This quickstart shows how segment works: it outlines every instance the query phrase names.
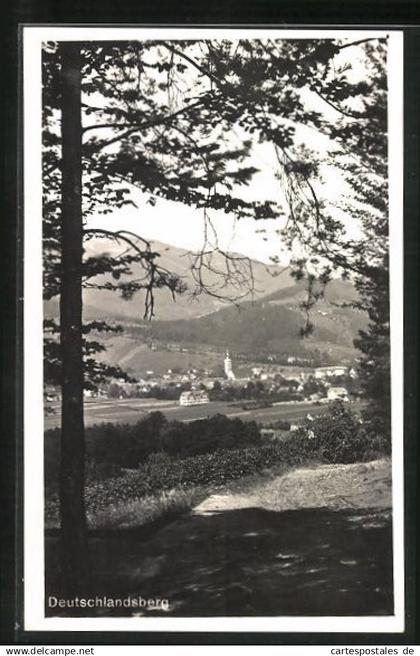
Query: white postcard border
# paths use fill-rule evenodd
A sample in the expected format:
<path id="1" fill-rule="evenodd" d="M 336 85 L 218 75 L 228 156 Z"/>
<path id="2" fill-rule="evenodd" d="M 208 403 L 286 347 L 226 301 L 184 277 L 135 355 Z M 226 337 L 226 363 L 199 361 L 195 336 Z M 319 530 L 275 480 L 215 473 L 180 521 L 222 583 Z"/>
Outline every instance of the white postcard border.
<path id="1" fill-rule="evenodd" d="M 387 633 L 404 631 L 404 478 L 403 453 L 403 167 L 403 31 L 341 29 L 337 28 L 320 29 L 210 28 L 180 28 L 23 26 L 24 168 L 24 629 L 30 631 L 200 631 L 313 632 L 331 633 L 344 632 Z M 166 617 L 152 618 L 46 618 L 44 614 L 44 555 L 43 440 L 44 424 L 43 407 L 42 258 L 41 95 L 41 43 L 48 40 L 185 39 L 207 38 L 210 31 L 213 38 L 344 38 L 389 37 L 389 103 L 388 108 L 389 132 L 390 278 L 392 401 L 393 549 L 395 614 L 391 616 L 347 617 L 246 617 L 183 618 Z"/>

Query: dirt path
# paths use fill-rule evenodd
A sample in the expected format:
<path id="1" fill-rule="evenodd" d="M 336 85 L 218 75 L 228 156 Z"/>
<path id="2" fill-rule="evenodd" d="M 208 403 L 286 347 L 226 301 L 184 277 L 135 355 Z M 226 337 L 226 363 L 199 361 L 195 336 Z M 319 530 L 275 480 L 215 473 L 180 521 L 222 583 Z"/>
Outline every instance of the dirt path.
<path id="1" fill-rule="evenodd" d="M 160 530 L 147 541 L 140 542 L 132 530 L 113 538 L 91 539 L 90 547 L 97 580 L 96 593 L 109 596 L 138 596 L 168 600 L 170 616 L 202 616 L 387 615 L 393 612 L 392 575 L 391 480 L 389 461 L 381 460 L 372 463 L 301 468 L 255 485 L 253 489 L 239 491 L 226 495 L 212 495 L 192 512 Z M 125 615 L 166 614 L 162 611 L 100 610 L 101 615 Z"/>
<path id="2" fill-rule="evenodd" d="M 195 509 L 196 514 L 200 514 L 251 507 L 257 507 L 277 511 L 281 511 L 323 507 L 335 510 L 346 508 L 391 508 L 391 470 L 389 460 L 383 459 L 366 463 L 358 463 L 347 465 L 321 465 L 296 469 L 243 493 L 218 495 L 212 495 Z"/>

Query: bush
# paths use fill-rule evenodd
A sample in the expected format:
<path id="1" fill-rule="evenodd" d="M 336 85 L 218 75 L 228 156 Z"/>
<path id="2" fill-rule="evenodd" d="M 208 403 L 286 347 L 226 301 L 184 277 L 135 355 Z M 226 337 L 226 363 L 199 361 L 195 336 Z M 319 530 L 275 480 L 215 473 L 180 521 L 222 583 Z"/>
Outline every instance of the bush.
<path id="1" fill-rule="evenodd" d="M 87 482 L 99 481 L 104 479 L 113 478 L 117 477 L 121 475 L 121 467 L 112 463 L 106 463 L 97 464 L 88 460 L 86 468 L 86 478 Z"/>
<path id="2" fill-rule="evenodd" d="M 373 460 L 383 457 L 384 455 L 389 456 L 391 453 L 391 445 L 390 440 L 388 435 L 380 436 L 373 432 L 364 429 L 365 439 L 365 456 L 364 458 L 366 461 Z"/>
<path id="3" fill-rule="evenodd" d="M 331 405 L 328 413 L 311 421 L 307 421 L 305 426 L 299 433 L 304 436 L 312 443 L 314 453 L 316 452 L 321 461 L 329 463 L 350 463 L 362 460 L 367 460 L 371 444 L 358 416 L 345 406 L 342 402 L 338 401 Z"/>
<path id="4" fill-rule="evenodd" d="M 162 435 L 162 449 L 172 456 L 182 458 L 211 452 L 220 449 L 234 449 L 260 445 L 261 438 L 256 422 L 244 422 L 237 418 L 230 419 L 223 415 L 218 414 L 208 419 L 193 421 L 188 423 L 172 422 L 167 425 Z"/>
<path id="5" fill-rule="evenodd" d="M 145 463 L 151 454 L 163 452 L 175 458 L 183 458 L 211 452 L 220 449 L 234 449 L 260 445 L 261 441 L 260 433 L 255 422 L 243 422 L 239 419 L 230 419 L 222 415 L 216 415 L 208 419 L 184 423 L 173 421 L 169 423 L 161 412 L 153 412 L 134 425 L 124 424 L 105 424 L 95 425 L 86 429 L 86 454 L 87 472 L 90 479 L 106 477 L 106 471 L 111 476 L 115 476 L 123 468 L 136 468 L 140 463 Z M 57 489 L 60 454 L 60 429 L 52 429 L 45 432 L 45 487 L 52 490 Z"/>
<path id="6" fill-rule="evenodd" d="M 214 488 L 244 476 L 261 472 L 276 464 L 295 465 L 304 463 L 313 452 L 311 441 L 304 436 L 278 443 L 270 443 L 264 446 L 230 450 L 219 450 L 213 453 L 173 460 L 167 453 L 154 453 L 138 469 L 117 477 L 88 483 L 85 489 L 85 498 L 87 510 L 91 513 L 101 511 L 116 504 L 130 502 L 158 492 L 178 488 L 182 489 L 206 485 Z M 47 503 L 47 517 L 52 518 L 58 514 L 58 503 L 56 497 L 50 497 Z"/>
<path id="7" fill-rule="evenodd" d="M 290 421 L 279 419 L 279 420 L 269 423 L 263 425 L 263 427 L 267 429 L 280 430 L 289 431 L 291 427 L 291 425 Z"/>

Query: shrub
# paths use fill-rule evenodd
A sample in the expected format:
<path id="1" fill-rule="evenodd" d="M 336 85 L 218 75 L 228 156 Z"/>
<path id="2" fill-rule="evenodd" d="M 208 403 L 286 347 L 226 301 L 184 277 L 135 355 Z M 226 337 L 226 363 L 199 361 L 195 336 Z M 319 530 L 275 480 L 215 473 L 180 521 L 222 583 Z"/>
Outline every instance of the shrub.
<path id="1" fill-rule="evenodd" d="M 331 463 L 349 463 L 367 459 L 370 446 L 369 440 L 357 415 L 345 406 L 342 402 L 338 401 L 331 405 L 328 413 L 306 423 L 305 427 L 299 432 L 302 436 L 306 435 L 308 440 L 312 444 L 313 452 L 317 454 L 321 461 Z"/>
<path id="2" fill-rule="evenodd" d="M 121 475 L 121 467 L 112 463 L 106 463 L 97 464 L 88 460 L 86 468 L 86 478 L 87 482 L 91 482 L 96 481 L 117 477 Z"/>
<path id="3" fill-rule="evenodd" d="M 166 426 L 162 436 L 162 449 L 173 456 L 182 458 L 211 452 L 220 449 L 234 449 L 260 445 L 261 438 L 256 422 L 244 422 L 237 418 L 230 419 L 223 415 L 218 414 L 208 419 L 193 421 L 188 423 L 172 422 Z"/>
<path id="4" fill-rule="evenodd" d="M 179 488 L 183 489 L 198 486 L 208 485 L 212 488 L 217 487 L 246 475 L 255 474 L 280 463 L 290 466 L 304 463 L 312 453 L 311 441 L 304 436 L 296 439 L 255 447 L 233 450 L 219 450 L 213 453 L 189 457 L 182 459 L 173 459 L 165 453 L 156 453 L 151 455 L 144 464 L 137 469 L 113 478 L 87 483 L 85 490 L 85 499 L 88 512 L 98 512 L 119 503 L 127 503 L 161 491 Z M 50 497 L 47 504 L 47 518 L 57 517 L 58 503 L 56 497 Z"/>
<path id="5" fill-rule="evenodd" d="M 375 433 L 368 430 L 364 429 L 365 443 L 365 455 L 364 459 L 367 461 L 370 460 L 374 460 L 384 456 L 385 455 L 387 456 L 391 454 L 391 445 L 390 440 L 388 435 L 379 436 Z"/>
<path id="6" fill-rule="evenodd" d="M 280 419 L 273 422 L 269 423 L 263 425 L 263 427 L 267 429 L 280 430 L 289 431 L 291 426 L 291 425 L 290 421 Z"/>
<path id="7" fill-rule="evenodd" d="M 173 421 L 169 423 L 161 412 L 153 412 L 134 425 L 109 423 L 91 426 L 86 429 L 86 453 L 87 471 L 89 479 L 106 477 L 106 471 L 111 476 L 116 476 L 121 468 L 136 468 L 139 463 L 145 463 L 151 454 L 164 452 L 175 458 L 183 458 L 211 452 L 220 449 L 235 449 L 256 446 L 262 442 L 256 422 L 244 422 L 239 419 L 230 419 L 222 415 L 216 415 L 208 419 L 184 423 Z M 57 489 L 60 454 L 60 429 L 52 429 L 45 432 L 45 484 L 48 489 Z"/>

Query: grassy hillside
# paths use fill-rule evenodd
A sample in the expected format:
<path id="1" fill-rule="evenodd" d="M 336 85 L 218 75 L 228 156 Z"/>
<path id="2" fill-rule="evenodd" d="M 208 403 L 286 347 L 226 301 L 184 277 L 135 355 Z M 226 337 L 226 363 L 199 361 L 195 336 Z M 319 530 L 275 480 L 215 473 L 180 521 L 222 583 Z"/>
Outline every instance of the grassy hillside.
<path id="1" fill-rule="evenodd" d="M 150 369 L 158 373 L 177 367 L 205 368 L 212 369 L 222 363 L 220 354 L 228 347 L 236 357 L 242 353 L 251 362 L 269 354 L 286 355 L 305 357 L 317 350 L 326 355 L 331 362 L 353 361 L 356 353 L 352 342 L 358 330 L 366 324 L 366 317 L 361 313 L 349 308 L 341 308 L 323 301 L 313 309 L 312 318 L 315 328 L 312 337 L 302 339 L 299 332 L 305 321 L 299 305 L 304 296 L 303 286 L 295 285 L 253 303 L 243 303 L 239 307 L 231 306 L 203 317 L 171 321 L 160 321 L 144 322 L 128 328 L 125 335 L 108 337 L 105 359 L 137 373 Z M 337 282 L 332 292 L 335 296 L 349 300 L 352 289 L 347 283 Z M 240 363 L 236 359 L 236 370 Z"/>
<path id="2" fill-rule="evenodd" d="M 158 374 L 163 374 L 169 369 L 185 368 L 207 369 L 211 370 L 221 366 L 223 362 L 223 358 L 219 352 L 203 351 L 201 346 L 194 350 L 182 351 L 170 351 L 159 345 L 152 349 L 143 341 L 136 337 L 125 335 L 111 335 L 105 341 L 107 351 L 98 355 L 98 359 L 114 364 L 118 363 L 123 369 L 137 376 L 143 376 L 147 370 L 151 370 Z"/>
<path id="3" fill-rule="evenodd" d="M 367 323 L 364 314 L 347 307 L 339 307 L 338 302 L 348 302 L 354 295 L 353 287 L 348 283 L 333 281 L 329 292 L 332 302 L 323 300 L 312 309 L 311 318 L 315 328 L 314 333 L 310 340 L 301 340 L 300 331 L 305 321 L 300 305 L 306 295 L 304 284 L 296 283 L 252 303 L 247 302 L 225 308 L 206 316 L 192 320 L 188 319 L 173 321 L 156 321 L 144 327 L 145 333 L 158 342 L 171 342 L 183 344 L 206 344 L 219 348 L 228 347 L 239 352 L 252 354 L 257 352 L 276 353 L 301 353 L 326 344 L 352 348 L 353 340 L 358 330 Z"/>
<path id="4" fill-rule="evenodd" d="M 244 303 L 238 307 L 229 307 L 202 318 L 191 320 L 156 322 L 150 325 L 149 332 L 150 336 L 159 341 L 186 343 L 202 343 L 220 347 L 229 347 L 241 352 L 250 353 L 257 351 L 277 352 L 297 347 L 299 341 L 299 329 L 302 324 L 303 318 L 298 311 L 284 307 L 273 306 L 266 302 L 261 301 L 254 303 Z M 335 341 L 337 336 L 326 328 L 322 327 L 319 332 L 319 338 L 324 341 Z"/>

